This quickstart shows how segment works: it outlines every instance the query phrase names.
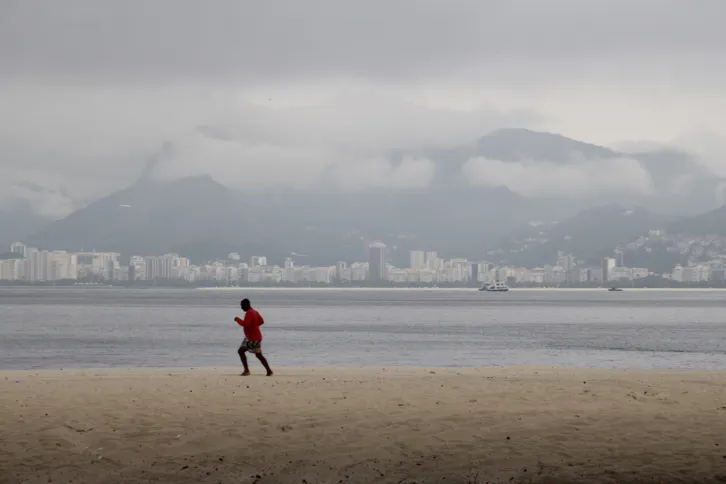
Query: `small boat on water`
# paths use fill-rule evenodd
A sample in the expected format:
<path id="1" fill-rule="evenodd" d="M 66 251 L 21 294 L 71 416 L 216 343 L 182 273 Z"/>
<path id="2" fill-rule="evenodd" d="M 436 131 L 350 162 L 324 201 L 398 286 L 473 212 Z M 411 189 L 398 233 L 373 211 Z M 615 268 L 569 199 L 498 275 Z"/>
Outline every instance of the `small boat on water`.
<path id="1" fill-rule="evenodd" d="M 611 287 L 607 290 L 610 292 L 622 292 L 623 290 L 622 288 L 612 287 Z"/>
<path id="2" fill-rule="evenodd" d="M 505 292 L 509 291 L 509 287 L 504 283 L 500 281 L 492 281 L 494 282 L 485 283 L 478 291 L 491 292 Z"/>

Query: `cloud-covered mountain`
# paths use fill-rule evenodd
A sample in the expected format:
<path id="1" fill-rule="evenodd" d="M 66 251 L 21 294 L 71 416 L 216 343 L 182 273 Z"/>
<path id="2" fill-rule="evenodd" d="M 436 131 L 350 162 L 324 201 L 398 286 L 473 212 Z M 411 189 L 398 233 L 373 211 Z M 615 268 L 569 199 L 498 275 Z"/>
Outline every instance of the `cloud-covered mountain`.
<path id="1" fill-rule="evenodd" d="M 715 208 L 726 201 L 726 180 L 712 173 L 701 165 L 695 156 L 673 149 L 631 153 L 614 151 L 608 148 L 571 139 L 560 135 L 521 129 L 501 129 L 483 137 L 473 146 L 448 153 L 445 161 L 449 164 L 448 173 L 462 172 L 470 184 L 482 186 L 504 186 L 523 196 L 582 200 L 594 204 L 616 201 L 644 206 L 656 212 L 690 215 Z"/>
<path id="2" fill-rule="evenodd" d="M 150 159 L 142 177 L 132 186 L 91 204 L 28 238 L 30 243 L 49 248 L 114 250 L 127 254 L 153 254 L 177 250 L 199 260 L 223 256 L 230 252 L 262 252 L 279 259 L 291 253 L 306 254 L 310 263 L 364 258 L 367 242 L 381 238 L 393 248 L 394 261 L 405 262 L 407 249 L 426 248 L 452 256 L 482 257 L 500 241 L 535 219 L 549 224 L 575 215 L 579 211 L 612 202 L 646 207 L 629 212 L 617 206 L 582 212 L 574 218 L 550 227 L 546 242 L 529 256 L 518 249 L 518 260 L 540 263 L 561 248 L 582 257 L 594 256 L 666 219 L 650 212 L 669 214 L 693 213 L 714 207 L 721 179 L 702 167 L 689 155 L 674 150 L 629 154 L 551 134 L 519 129 L 504 129 L 493 132 L 468 146 L 448 149 L 388 152 L 377 165 L 374 158 L 352 170 L 349 164 L 329 167 L 339 182 L 348 179 L 350 184 L 332 182 L 329 178 L 299 189 L 258 187 L 238 190 L 238 175 L 231 174 L 219 183 L 207 176 L 155 179 L 156 172 L 175 160 L 174 144 L 165 144 L 161 154 Z"/>
<path id="3" fill-rule="evenodd" d="M 624 138 L 671 142 L 704 156 L 704 166 L 725 177 L 722 115 L 726 74 L 723 62 L 726 40 L 723 2 L 670 2 L 666 10 L 656 0 L 522 1 L 393 2 L 380 0 L 355 3 L 325 0 L 264 2 L 218 2 L 213 9 L 189 0 L 146 2 L 143 10 L 127 2 L 48 2 L 41 10 L 28 1 L 3 2 L 0 11 L 0 210 L 7 209 L 6 198 L 30 200 L 37 213 L 60 217 L 136 181 L 143 170 L 156 181 L 208 175 L 231 189 L 244 190 L 258 214 L 257 194 L 274 188 L 292 206 L 339 206 L 352 227 L 373 219 L 381 231 L 399 235 L 411 227 L 417 236 L 457 240 L 453 250 L 476 249 L 518 221 L 525 205 L 548 221 L 610 200 L 685 215 L 717 207 L 724 187 L 709 174 L 688 169 L 662 174 L 673 151 L 629 146 L 612 150 L 547 134 L 504 129 L 477 141 L 482 134 L 506 126 L 554 131 L 603 144 Z M 452 237 L 450 219 L 487 227 L 480 236 Z M 367 208 L 387 198 L 403 205 L 397 213 L 386 206 L 378 213 L 348 205 L 364 202 Z M 511 198 L 513 209 L 480 217 L 469 205 L 485 210 Z M 437 220 L 421 227 L 411 208 L 416 203 L 421 213 L 437 213 Z M 167 139 L 169 150 L 149 160 L 148 155 Z M 257 223 L 262 231 L 269 220 Z"/>

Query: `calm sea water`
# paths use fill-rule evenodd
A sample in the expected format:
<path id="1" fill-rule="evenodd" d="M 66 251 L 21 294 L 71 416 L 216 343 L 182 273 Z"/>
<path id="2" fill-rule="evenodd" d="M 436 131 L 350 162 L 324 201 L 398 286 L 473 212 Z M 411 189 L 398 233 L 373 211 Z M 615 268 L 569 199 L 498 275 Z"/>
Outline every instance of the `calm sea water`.
<path id="1" fill-rule="evenodd" d="M 560 365 L 576 367 L 726 369 L 726 292 L 716 291 L 564 291 L 514 290 L 506 294 L 482 293 L 472 290 L 223 290 L 217 291 L 148 289 L 0 288 L 0 369 L 68 368 L 72 367 L 209 366 L 239 364 L 236 349 L 244 335 L 232 319 L 239 314 L 239 298 L 249 297 L 266 319 L 264 349 L 272 365 L 476 366 L 495 365 Z"/>

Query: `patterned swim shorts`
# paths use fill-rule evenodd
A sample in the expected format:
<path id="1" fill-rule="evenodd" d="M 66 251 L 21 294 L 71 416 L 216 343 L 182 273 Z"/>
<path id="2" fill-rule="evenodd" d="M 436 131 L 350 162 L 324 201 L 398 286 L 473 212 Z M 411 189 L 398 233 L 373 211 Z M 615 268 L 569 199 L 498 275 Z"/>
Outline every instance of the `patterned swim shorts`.
<path id="1" fill-rule="evenodd" d="M 249 340 L 245 338 L 240 346 L 239 350 L 245 350 L 251 353 L 261 353 L 261 341 Z"/>

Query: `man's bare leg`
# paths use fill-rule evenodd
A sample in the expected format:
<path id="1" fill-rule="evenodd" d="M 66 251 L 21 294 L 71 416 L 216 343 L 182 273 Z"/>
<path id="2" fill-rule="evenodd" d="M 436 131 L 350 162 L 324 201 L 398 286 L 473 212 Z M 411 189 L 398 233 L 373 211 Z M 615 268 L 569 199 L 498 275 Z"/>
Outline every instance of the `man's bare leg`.
<path id="1" fill-rule="evenodd" d="M 250 372 L 246 356 L 246 349 L 242 347 L 240 347 L 238 351 L 244 370 L 242 374 L 242 376 L 246 376 L 250 375 Z"/>
<path id="2" fill-rule="evenodd" d="M 262 364 L 265 368 L 267 372 L 267 376 L 273 376 L 273 372 L 270 367 L 267 360 L 266 359 L 261 352 L 255 354 L 257 358 Z"/>

